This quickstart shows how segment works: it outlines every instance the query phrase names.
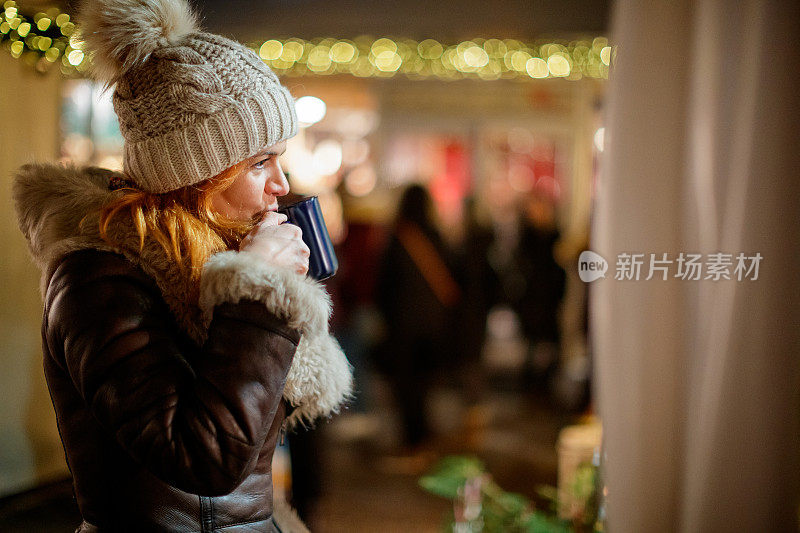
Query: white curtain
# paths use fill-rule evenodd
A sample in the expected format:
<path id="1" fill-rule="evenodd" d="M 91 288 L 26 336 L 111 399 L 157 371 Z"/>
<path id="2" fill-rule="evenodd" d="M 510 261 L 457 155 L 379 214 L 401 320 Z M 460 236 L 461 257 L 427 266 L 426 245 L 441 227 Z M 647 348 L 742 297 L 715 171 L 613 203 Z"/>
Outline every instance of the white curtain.
<path id="1" fill-rule="evenodd" d="M 598 404 L 604 427 L 606 498 L 609 532 L 797 531 L 800 452 L 800 164 L 800 3 L 793 1 L 658 1 L 620 0 L 615 7 L 611 37 L 616 47 L 606 117 L 606 150 L 598 189 L 592 248 L 609 262 L 607 277 L 593 283 L 590 290 Z M 701 253 L 705 278 L 714 253 L 732 253 L 731 281 L 677 279 L 679 253 Z M 640 280 L 614 280 L 620 254 L 644 254 Z M 757 279 L 735 280 L 737 254 L 762 255 Z M 660 271 L 648 282 L 651 252 L 659 260 L 667 252 L 669 279 L 663 280 Z"/>

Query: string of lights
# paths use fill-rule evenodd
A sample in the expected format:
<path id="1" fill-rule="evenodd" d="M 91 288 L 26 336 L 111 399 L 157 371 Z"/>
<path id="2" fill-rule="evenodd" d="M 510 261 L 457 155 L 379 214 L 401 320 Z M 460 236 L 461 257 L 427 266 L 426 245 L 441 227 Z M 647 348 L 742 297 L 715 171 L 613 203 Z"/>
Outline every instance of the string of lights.
<path id="1" fill-rule="evenodd" d="M 573 81 L 583 78 L 607 78 L 612 51 L 605 37 L 567 42 L 526 43 L 512 39 L 476 39 L 449 45 L 430 39 L 422 40 L 360 37 L 355 39 L 272 40 L 252 45 L 262 59 L 279 74 L 302 76 L 312 74 L 323 75 L 348 74 L 360 77 L 391 77 L 400 74 L 412 79 L 434 78 L 451 80 L 469 78 L 488 80 L 515 78 L 565 78 Z"/>
<path id="2" fill-rule="evenodd" d="M 613 51 L 605 37 L 565 42 L 547 41 L 528 43 L 513 39 L 474 39 L 456 44 L 445 44 L 433 39 L 424 40 L 377 38 L 362 36 L 351 40 L 328 38 L 307 40 L 296 38 L 250 43 L 250 47 L 279 75 L 298 76 L 345 74 L 363 78 L 383 78 L 401 75 L 411 79 L 433 79 L 454 80 L 467 78 L 487 80 L 561 78 L 575 81 L 585 77 L 607 79 Z M 52 8 L 29 17 L 21 12 L 15 0 L 6 0 L 0 20 L 0 46 L 40 72 L 46 72 L 57 65 L 65 76 L 80 76 L 88 69 L 91 59 L 69 14 Z"/>

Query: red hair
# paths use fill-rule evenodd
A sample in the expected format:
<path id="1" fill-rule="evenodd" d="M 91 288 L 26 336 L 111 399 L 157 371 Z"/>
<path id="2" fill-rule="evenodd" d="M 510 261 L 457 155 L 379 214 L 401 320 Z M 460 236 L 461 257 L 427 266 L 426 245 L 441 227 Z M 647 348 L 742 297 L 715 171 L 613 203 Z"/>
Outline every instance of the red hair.
<path id="1" fill-rule="evenodd" d="M 198 281 L 202 267 L 211 254 L 222 249 L 237 249 L 241 240 L 255 225 L 255 221 L 238 222 L 230 220 L 214 212 L 212 206 L 212 196 L 230 187 L 244 168 L 247 162 L 240 162 L 204 182 L 161 194 L 150 193 L 129 187 L 123 188 L 124 194 L 104 206 L 100 213 L 99 226 L 100 236 L 111 245 L 116 244 L 108 232 L 109 225 L 115 217 L 129 213 L 140 238 L 140 252 L 148 236 L 158 242 L 170 258 L 178 262 L 182 269 L 188 269 L 193 280 Z"/>

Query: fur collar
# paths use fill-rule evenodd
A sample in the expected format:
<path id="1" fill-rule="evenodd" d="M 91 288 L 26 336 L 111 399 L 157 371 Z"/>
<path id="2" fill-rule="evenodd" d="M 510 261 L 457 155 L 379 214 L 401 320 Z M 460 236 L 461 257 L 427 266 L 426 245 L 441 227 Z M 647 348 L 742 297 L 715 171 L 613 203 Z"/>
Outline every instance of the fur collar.
<path id="1" fill-rule="evenodd" d="M 109 227 L 109 232 L 119 246 L 111 246 L 100 238 L 98 228 L 98 213 L 103 204 L 124 193 L 108 190 L 109 179 L 120 174 L 103 168 L 66 166 L 50 164 L 28 164 L 19 169 L 14 179 L 13 192 L 19 225 L 28 242 L 32 257 L 42 272 L 40 287 L 43 295 L 55 269 L 67 253 L 88 248 L 110 251 L 121 254 L 155 280 L 166 302 L 178 320 L 179 326 L 199 344 L 204 343 L 214 307 L 219 303 L 247 298 L 261 301 L 273 312 L 301 331 L 302 336 L 287 379 L 284 396 L 295 409 L 290 416 L 290 425 L 333 414 L 351 393 L 352 379 L 350 366 L 338 345 L 327 330 L 331 311 L 330 299 L 322 285 L 307 278 L 265 265 L 245 252 L 219 251 L 204 265 L 199 296 L 193 296 L 195 290 L 190 281 L 154 240 L 147 239 L 143 250 L 139 251 L 139 237 L 132 223 L 119 216 Z"/>

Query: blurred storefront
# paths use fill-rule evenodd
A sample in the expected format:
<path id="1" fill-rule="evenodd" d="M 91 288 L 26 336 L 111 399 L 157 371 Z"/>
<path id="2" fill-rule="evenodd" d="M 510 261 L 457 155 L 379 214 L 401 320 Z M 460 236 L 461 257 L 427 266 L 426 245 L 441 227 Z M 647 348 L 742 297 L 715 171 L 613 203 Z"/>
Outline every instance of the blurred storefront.
<path id="1" fill-rule="evenodd" d="M 373 249 L 361 249 L 360 259 L 372 265 L 381 245 L 380 232 L 391 220 L 399 195 L 410 184 L 421 183 L 432 193 L 443 235 L 453 248 L 464 243 L 466 222 L 465 207 L 469 198 L 478 224 L 491 229 L 509 250 L 518 245 L 519 227 L 536 219 L 555 228 L 559 237 L 554 252 L 563 265 L 572 263 L 587 241 L 597 157 L 602 148 L 601 106 L 611 50 L 605 38 L 535 45 L 514 40 L 476 39 L 449 46 L 430 39 L 421 41 L 362 38 L 354 40 L 269 40 L 252 46 L 281 75 L 296 98 L 301 130 L 289 143 L 283 164 L 295 193 L 318 195 L 334 242 L 342 245 L 353 225 L 377 231 Z M 109 94 L 86 78 L 63 81 L 61 158 L 120 170 L 122 144 Z M 561 313 L 563 367 L 579 380 L 588 379 L 584 327 L 584 286 L 569 268 L 565 300 Z M 504 347 L 493 360 L 501 367 L 517 360 Z M 525 289 L 512 287 L 508 291 L 519 292 Z"/>

